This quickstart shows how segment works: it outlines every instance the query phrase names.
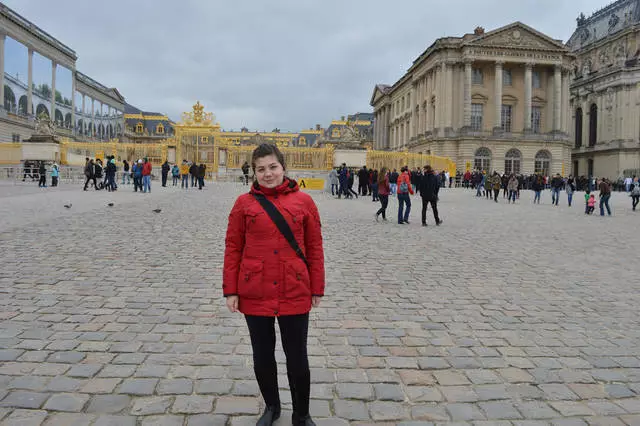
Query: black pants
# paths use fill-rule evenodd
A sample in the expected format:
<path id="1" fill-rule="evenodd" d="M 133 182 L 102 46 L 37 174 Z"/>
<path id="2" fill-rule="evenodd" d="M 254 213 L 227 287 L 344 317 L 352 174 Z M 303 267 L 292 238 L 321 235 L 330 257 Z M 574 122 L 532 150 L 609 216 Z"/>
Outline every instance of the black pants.
<path id="1" fill-rule="evenodd" d="M 287 372 L 292 399 L 293 411 L 301 417 L 309 415 L 310 381 L 310 372 L 307 351 L 307 341 L 309 318 L 309 313 L 305 314 L 278 317 L 283 349 L 286 357 Z M 245 315 L 250 335 L 253 352 L 254 370 L 259 387 L 266 404 L 270 406 L 280 406 L 277 377 L 277 366 L 275 356 L 275 345 L 276 341 L 275 328 L 275 317 L 269 317 Z"/>
<path id="2" fill-rule="evenodd" d="M 163 172 L 162 173 L 162 186 L 165 187 L 166 187 L 167 180 L 168 176 L 168 171 L 167 173 Z"/>
<path id="3" fill-rule="evenodd" d="M 640 196 L 636 195 L 632 195 L 632 208 L 635 212 L 637 206 L 640 201 Z"/>
<path id="4" fill-rule="evenodd" d="M 45 187 L 46 185 L 46 175 L 42 174 L 44 175 L 40 175 L 39 182 L 39 188 L 40 186 Z"/>
<path id="5" fill-rule="evenodd" d="M 388 195 L 378 195 L 378 197 L 381 203 L 381 208 L 377 211 L 376 215 L 380 215 L 381 214 L 383 219 L 386 219 L 386 211 L 388 204 Z"/>
<path id="6" fill-rule="evenodd" d="M 94 187 L 97 191 L 98 189 L 96 179 L 96 177 L 95 176 L 86 177 L 86 178 L 84 186 L 84 190 L 86 190 L 88 185 L 91 180 L 93 180 Z"/>
<path id="7" fill-rule="evenodd" d="M 52 181 L 51 186 L 53 187 L 58 186 L 58 177 L 56 176 L 52 176 Z"/>
<path id="8" fill-rule="evenodd" d="M 422 224 L 426 224 L 426 214 L 429 203 L 431 205 L 434 217 L 436 223 L 439 223 L 440 221 L 438 213 L 437 204 L 437 200 L 428 200 L 424 198 L 422 200 Z"/>
<path id="9" fill-rule="evenodd" d="M 500 189 L 494 189 L 494 201 L 497 202 L 498 194 L 499 196 Z"/>

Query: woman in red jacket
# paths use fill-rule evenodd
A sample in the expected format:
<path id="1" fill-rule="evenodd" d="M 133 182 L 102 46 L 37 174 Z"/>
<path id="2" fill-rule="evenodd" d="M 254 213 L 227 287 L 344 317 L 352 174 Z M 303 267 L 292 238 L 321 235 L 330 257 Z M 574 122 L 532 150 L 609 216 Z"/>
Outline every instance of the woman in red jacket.
<path id="1" fill-rule="evenodd" d="M 265 411 L 256 426 L 270 426 L 281 414 L 275 355 L 275 319 L 277 316 L 286 361 L 293 408 L 292 425 L 315 425 L 309 414 L 310 374 L 307 352 L 307 341 L 309 314 L 312 306 L 317 308 L 324 293 L 324 259 L 320 221 L 317 207 L 309 195 L 300 191 L 295 181 L 285 177 L 285 158 L 275 145 L 263 144 L 253 151 L 252 166 L 256 180 L 249 193 L 239 196 L 230 214 L 226 238 L 223 279 L 223 291 L 229 311 L 244 313 L 249 330 L 253 352 L 254 372 L 266 405 Z M 265 198 L 282 214 L 296 241 L 291 244 L 279 230 L 259 200 Z M 296 242 L 300 249 L 298 253 L 291 247 Z"/>

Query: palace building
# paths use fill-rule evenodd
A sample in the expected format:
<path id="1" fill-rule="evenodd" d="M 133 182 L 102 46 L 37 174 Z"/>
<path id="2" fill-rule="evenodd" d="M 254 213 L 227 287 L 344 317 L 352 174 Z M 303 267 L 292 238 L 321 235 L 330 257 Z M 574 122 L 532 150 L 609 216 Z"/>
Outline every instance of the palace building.
<path id="1" fill-rule="evenodd" d="M 619 0 L 594 13 L 588 18 L 581 13 L 577 20 L 577 26 L 567 45 L 576 56 L 570 90 L 570 104 L 572 117 L 571 134 L 573 162 L 572 166 L 573 174 L 614 179 L 624 176 L 640 175 L 640 0 Z"/>
<path id="2" fill-rule="evenodd" d="M 173 137 L 174 131 L 173 127 L 175 123 L 169 119 L 167 115 L 155 112 L 145 112 L 129 104 L 125 104 L 125 126 L 124 140 L 139 143 L 151 143 L 164 140 Z"/>
<path id="3" fill-rule="evenodd" d="M 482 27 L 461 37 L 446 37 L 438 39 L 415 59 L 405 75 L 392 85 L 379 84 L 375 86 L 370 103 L 374 109 L 373 149 L 413 152 L 447 157 L 456 162 L 458 170 L 481 170 L 521 174 L 542 173 L 569 173 L 571 153 L 569 103 L 570 68 L 573 57 L 562 41 L 551 38 L 520 22 L 516 22 L 486 33 Z"/>

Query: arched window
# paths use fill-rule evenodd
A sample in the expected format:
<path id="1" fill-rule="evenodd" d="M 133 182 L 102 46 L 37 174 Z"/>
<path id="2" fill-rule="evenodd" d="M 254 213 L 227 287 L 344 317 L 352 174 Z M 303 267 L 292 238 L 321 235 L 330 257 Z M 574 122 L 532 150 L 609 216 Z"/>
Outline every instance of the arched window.
<path id="1" fill-rule="evenodd" d="M 71 113 L 67 113 L 65 116 L 65 122 L 64 124 L 66 128 L 71 128 L 71 123 L 72 115 Z"/>
<path id="2" fill-rule="evenodd" d="M 41 104 L 38 104 L 36 111 L 36 117 L 46 116 L 48 119 L 49 115 L 49 112 L 45 105 Z"/>
<path id="3" fill-rule="evenodd" d="M 515 149 L 510 149 L 505 156 L 505 165 L 504 170 L 507 175 L 513 174 L 517 174 L 516 175 L 520 174 L 521 164 L 521 154 L 519 150 Z"/>
<path id="4" fill-rule="evenodd" d="M 300 136 L 299 139 L 298 145 L 301 146 L 305 146 L 306 144 L 306 138 L 304 136 Z"/>
<path id="5" fill-rule="evenodd" d="M 139 121 L 136 125 L 136 133 L 143 133 L 143 124 L 140 122 Z"/>
<path id="6" fill-rule="evenodd" d="M 162 123 L 158 123 L 158 124 L 156 128 L 156 133 L 160 134 L 164 134 L 164 125 L 163 127 Z"/>
<path id="7" fill-rule="evenodd" d="M 534 168 L 534 173 L 543 175 L 548 176 L 550 172 L 551 156 L 550 152 L 545 150 L 541 150 L 535 155 Z"/>
<path id="8" fill-rule="evenodd" d="M 597 117 L 598 109 L 595 103 L 591 105 L 589 113 L 589 147 L 595 146 L 597 139 Z"/>
<path id="9" fill-rule="evenodd" d="M 490 172 L 491 164 L 491 157 L 492 155 L 490 150 L 485 147 L 480 147 L 476 152 L 474 158 L 474 167 L 476 170 L 485 171 L 488 173 Z"/>
<path id="10" fill-rule="evenodd" d="M 4 85 L 4 106 L 5 110 L 16 113 L 15 112 L 16 106 L 16 101 L 14 93 L 11 88 L 7 85 Z"/>
<path id="11" fill-rule="evenodd" d="M 60 109 L 55 109 L 55 121 L 56 125 L 61 126 L 65 125 L 64 124 L 64 117 L 62 111 L 58 110 Z"/>
<path id="12" fill-rule="evenodd" d="M 580 148 L 582 145 L 582 135 L 583 117 L 583 113 L 582 108 L 577 108 L 575 114 L 575 148 Z"/>
<path id="13" fill-rule="evenodd" d="M 25 95 L 24 95 L 20 97 L 19 101 L 18 110 L 18 114 L 21 114 L 26 115 L 28 112 L 27 96 Z"/>

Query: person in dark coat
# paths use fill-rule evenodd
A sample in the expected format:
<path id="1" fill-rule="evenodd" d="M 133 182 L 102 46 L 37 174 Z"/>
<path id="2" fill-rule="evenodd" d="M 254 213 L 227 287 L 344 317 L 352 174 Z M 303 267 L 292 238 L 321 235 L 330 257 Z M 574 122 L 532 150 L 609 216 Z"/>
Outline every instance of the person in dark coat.
<path id="1" fill-rule="evenodd" d="M 195 161 L 194 161 L 190 167 L 189 172 L 191 176 L 191 187 L 195 187 L 199 172 L 199 168 Z"/>
<path id="2" fill-rule="evenodd" d="M 167 180 L 168 176 L 168 174 L 171 168 L 167 160 L 162 164 L 161 168 L 162 178 L 162 187 L 166 187 Z"/>
<path id="3" fill-rule="evenodd" d="M 201 163 L 198 168 L 198 185 L 200 191 L 204 185 L 205 187 L 204 181 L 206 174 L 206 165 L 205 165 Z"/>
<path id="4" fill-rule="evenodd" d="M 424 174 L 422 177 L 420 184 L 420 194 L 422 198 L 422 226 L 427 226 L 426 215 L 428 205 L 431 204 L 436 225 L 440 225 L 442 221 L 439 217 L 437 205 L 440 186 L 439 178 L 435 175 L 431 166 L 428 165 L 424 167 Z"/>

